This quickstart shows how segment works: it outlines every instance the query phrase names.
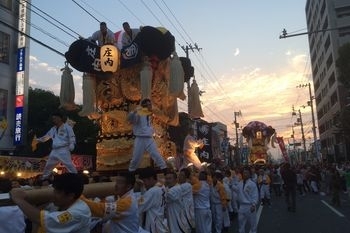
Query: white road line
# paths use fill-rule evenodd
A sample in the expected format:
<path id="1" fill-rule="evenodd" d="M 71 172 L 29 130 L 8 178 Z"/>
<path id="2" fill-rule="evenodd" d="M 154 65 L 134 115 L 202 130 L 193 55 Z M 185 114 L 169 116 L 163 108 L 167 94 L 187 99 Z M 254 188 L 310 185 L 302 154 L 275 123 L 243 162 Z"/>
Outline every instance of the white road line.
<path id="1" fill-rule="evenodd" d="M 342 217 L 344 217 L 344 215 L 340 212 L 327 203 L 326 201 L 322 200 L 320 201 L 329 208 L 339 216 Z"/>
<path id="2" fill-rule="evenodd" d="M 260 205 L 257 212 L 257 225 L 258 225 L 260 217 L 262 212 L 263 207 L 264 206 Z"/>

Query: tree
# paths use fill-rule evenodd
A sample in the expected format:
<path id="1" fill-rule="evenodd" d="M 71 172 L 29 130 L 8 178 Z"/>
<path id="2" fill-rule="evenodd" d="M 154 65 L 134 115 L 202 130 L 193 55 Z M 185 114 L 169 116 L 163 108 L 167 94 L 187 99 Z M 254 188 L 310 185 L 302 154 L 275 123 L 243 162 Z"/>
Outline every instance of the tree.
<path id="1" fill-rule="evenodd" d="M 69 112 L 59 109 L 60 101 L 58 96 L 55 96 L 53 92 L 35 88 L 29 88 L 28 103 L 28 133 L 27 144 L 17 149 L 16 154 L 24 156 L 33 156 L 40 157 L 45 156 L 51 151 L 51 140 L 45 143 L 38 144 L 38 148 L 34 153 L 31 149 L 31 143 L 35 134 L 38 137 L 43 135 L 52 127 L 51 114 L 59 110 L 65 115 L 77 123 L 74 126 L 74 130 L 76 137 L 77 145 L 74 153 L 79 154 L 84 154 L 95 155 L 96 153 L 95 146 L 96 148 L 96 137 L 99 129 L 96 124 L 85 117 L 81 117 L 77 114 L 79 110 Z"/>

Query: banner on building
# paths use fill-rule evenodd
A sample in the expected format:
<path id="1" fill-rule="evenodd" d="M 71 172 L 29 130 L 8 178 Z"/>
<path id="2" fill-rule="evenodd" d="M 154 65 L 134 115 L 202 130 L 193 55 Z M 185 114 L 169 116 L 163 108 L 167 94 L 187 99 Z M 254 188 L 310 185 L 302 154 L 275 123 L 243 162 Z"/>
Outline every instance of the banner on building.
<path id="1" fill-rule="evenodd" d="M 200 149 L 198 149 L 198 155 L 199 159 L 203 162 L 211 162 L 213 158 L 212 153 L 211 137 L 212 133 L 211 134 L 212 129 L 211 128 L 211 124 L 207 122 L 203 121 L 198 121 L 196 122 L 197 134 L 197 139 L 203 140 L 204 146 Z"/>

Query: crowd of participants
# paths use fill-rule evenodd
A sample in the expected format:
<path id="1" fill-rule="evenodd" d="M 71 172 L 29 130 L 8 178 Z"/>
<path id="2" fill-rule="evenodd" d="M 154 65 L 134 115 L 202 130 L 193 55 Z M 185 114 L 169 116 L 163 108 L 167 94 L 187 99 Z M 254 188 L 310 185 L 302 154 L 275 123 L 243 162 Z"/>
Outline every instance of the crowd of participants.
<path id="1" fill-rule="evenodd" d="M 291 175 L 295 176 L 294 189 L 288 190 L 288 177 L 284 177 L 285 167 L 279 165 L 239 167 L 232 169 L 226 167 L 210 166 L 197 170 L 190 167 L 177 171 L 169 168 L 165 173 L 158 174 L 156 170 L 152 168 L 138 169 L 137 173 L 123 172 L 112 178 L 94 173 L 89 177 L 82 174 L 66 174 L 79 177 L 82 184 L 101 182 L 115 182 L 115 192 L 107 197 L 100 197 L 88 198 L 81 196 L 82 190 L 74 201 L 79 201 L 88 206 L 83 213 L 88 218 L 86 222 L 87 226 L 85 231 L 81 224 L 74 221 L 70 224 L 63 224 L 54 220 L 60 214 L 64 214 L 68 209 L 52 209 L 52 205 L 48 205 L 51 209 L 40 211 L 40 216 L 46 216 L 44 222 L 39 216 L 39 220 L 24 215 L 26 211 L 22 211 L 21 195 L 14 193 L 14 202 L 19 205 L 0 207 L 1 217 L 0 232 L 23 232 L 38 232 L 37 225 L 44 224 L 47 232 L 63 232 L 68 225 L 71 229 L 78 226 L 78 230 L 69 232 L 183 232 L 187 233 L 196 232 L 204 233 L 209 232 L 217 233 L 228 232 L 232 224 L 237 224 L 240 233 L 244 232 L 248 226 L 251 232 L 257 232 L 256 213 L 260 205 L 269 206 L 273 205 L 273 199 L 282 198 L 290 191 L 290 195 L 293 200 L 287 206 L 288 211 L 296 212 L 295 195 L 328 195 L 334 207 L 341 206 L 340 193 L 350 193 L 350 163 L 340 164 L 308 165 L 300 165 L 290 166 Z M 55 184 L 55 178 L 59 175 L 43 179 L 39 176 L 28 179 L 18 179 L 0 178 L 0 193 L 6 193 L 13 189 L 27 189 L 51 187 L 68 193 L 77 191 L 69 190 L 69 182 L 73 177 L 66 178 L 63 184 Z"/>

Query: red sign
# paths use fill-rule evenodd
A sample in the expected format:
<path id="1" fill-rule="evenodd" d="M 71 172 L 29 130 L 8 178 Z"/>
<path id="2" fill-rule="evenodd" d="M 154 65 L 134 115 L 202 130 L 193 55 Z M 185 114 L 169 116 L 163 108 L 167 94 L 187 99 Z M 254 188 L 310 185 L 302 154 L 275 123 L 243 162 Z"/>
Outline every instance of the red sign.
<path id="1" fill-rule="evenodd" d="M 24 96 L 22 95 L 17 95 L 16 98 L 16 106 L 14 107 L 23 107 L 24 105 Z"/>

